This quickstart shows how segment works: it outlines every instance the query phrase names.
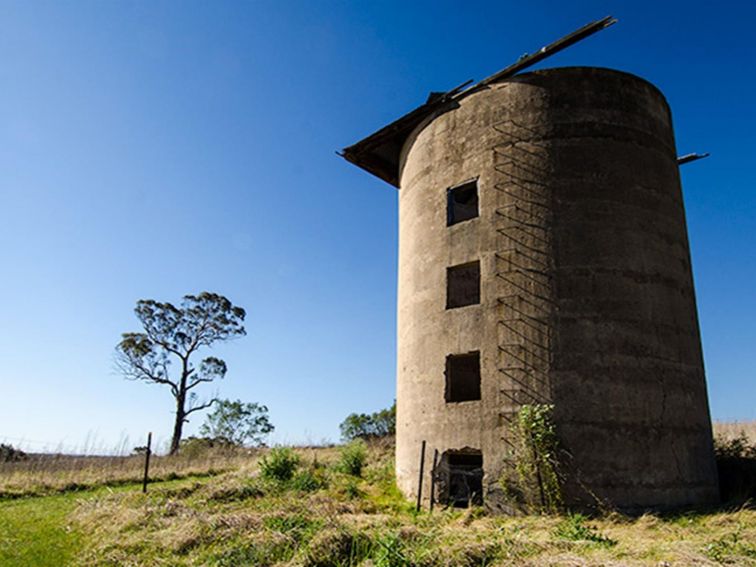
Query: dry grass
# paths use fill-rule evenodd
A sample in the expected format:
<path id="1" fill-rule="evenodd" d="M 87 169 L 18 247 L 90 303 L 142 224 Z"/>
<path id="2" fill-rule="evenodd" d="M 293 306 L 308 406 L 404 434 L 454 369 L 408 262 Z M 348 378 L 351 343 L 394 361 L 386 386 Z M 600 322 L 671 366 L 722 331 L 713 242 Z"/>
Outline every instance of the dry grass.
<path id="1" fill-rule="evenodd" d="M 144 456 L 82 456 L 60 455 L 32 455 L 27 460 L 0 464 L 0 498 L 13 498 L 49 494 L 53 493 L 138 482 L 142 481 L 144 468 Z M 238 468 L 247 462 L 256 458 L 254 454 L 244 451 L 207 451 L 198 456 L 152 456 L 150 464 L 150 480 L 168 480 L 200 475 L 211 475 Z"/>
<path id="2" fill-rule="evenodd" d="M 391 447 L 371 447 L 366 470 L 360 479 L 339 472 L 333 452 L 306 452 L 303 469 L 326 482 L 304 490 L 290 484 L 265 481 L 259 477 L 253 464 L 211 479 L 189 481 L 163 489 L 157 488 L 146 496 L 134 492 L 103 495 L 81 502 L 73 517 L 82 532 L 89 534 L 87 547 L 78 560 L 80 565 L 195 565 L 360 566 L 364 567 L 439 566 L 457 567 L 521 565 L 602 566 L 722 565 L 756 565 L 756 511 L 745 509 L 723 512 L 631 518 L 616 514 L 591 520 L 578 516 L 489 517 L 481 510 L 441 510 L 417 515 L 395 489 Z"/>
<path id="3" fill-rule="evenodd" d="M 260 476 L 258 457 L 265 453 L 220 452 L 191 457 L 157 457 L 154 462 L 154 476 L 168 479 L 214 473 L 213 478 L 200 476 L 154 485 L 146 496 L 137 489 L 101 490 L 19 501 L 44 519 L 57 501 L 66 511 L 52 528 L 65 521 L 66 533 L 78 534 L 76 542 L 67 546 L 76 555 L 72 565 L 112 565 L 233 566 L 242 565 L 360 567 L 456 567 L 525 565 L 598 566 L 689 566 L 740 565 L 756 567 L 756 510 L 747 508 L 666 516 L 646 515 L 636 519 L 616 514 L 590 519 L 574 516 L 489 517 L 480 509 L 416 513 L 394 486 L 392 444 L 371 444 L 366 465 L 360 477 L 349 475 L 339 463 L 340 448 L 297 449 L 300 459 L 298 471 L 290 481 L 278 481 Z M 142 457 L 65 458 L 0 465 L 0 494 L 40 494 L 138 481 L 141 477 Z M 752 422 L 745 424 L 716 424 L 718 435 L 754 434 Z M 42 534 L 31 537 L 38 548 L 46 548 Z M 6 521 L 16 516 L 5 502 Z"/>
<path id="4" fill-rule="evenodd" d="M 71 490 L 78 490 L 102 486 L 109 486 L 142 481 L 144 456 L 81 456 L 59 455 L 32 455 L 28 460 L 14 463 L 0 463 L 0 498 L 40 495 Z M 157 480 L 167 480 L 200 475 L 211 475 L 240 468 L 257 458 L 254 451 L 235 451 L 227 450 L 205 451 L 199 454 L 176 456 L 152 456 L 150 478 Z M 737 422 L 713 422 L 714 432 L 716 438 L 730 440 L 745 435 L 756 446 L 756 421 Z M 334 458 L 337 449 L 299 449 L 303 456 L 319 455 L 325 459 Z"/>
<path id="5" fill-rule="evenodd" d="M 744 421 L 726 422 L 716 421 L 713 423 L 714 437 L 726 440 L 731 440 L 739 437 L 743 435 L 749 440 L 751 445 L 756 445 L 756 419 L 749 421 Z"/>

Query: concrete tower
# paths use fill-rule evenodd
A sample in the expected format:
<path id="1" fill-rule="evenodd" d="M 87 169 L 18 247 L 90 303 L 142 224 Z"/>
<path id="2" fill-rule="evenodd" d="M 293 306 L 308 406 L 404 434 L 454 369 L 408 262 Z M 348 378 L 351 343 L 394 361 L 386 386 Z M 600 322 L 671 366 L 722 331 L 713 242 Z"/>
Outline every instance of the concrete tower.
<path id="1" fill-rule="evenodd" d="M 549 69 L 510 77 L 443 96 L 431 96 L 427 104 L 343 152 L 346 158 L 400 188 L 396 474 L 403 493 L 416 497 L 422 440 L 428 443 L 424 499 L 431 483 L 430 457 L 438 450 L 441 486 L 435 496 L 453 505 L 469 498 L 503 510 L 510 509 L 502 483 L 518 454 L 512 450 L 518 412 L 525 406 L 549 405 L 565 461 L 561 469 L 563 501 L 572 506 L 612 505 L 622 509 L 669 508 L 717 501 L 718 489 L 686 226 L 670 112 L 663 95 L 650 82 L 615 70 L 582 67 Z"/>

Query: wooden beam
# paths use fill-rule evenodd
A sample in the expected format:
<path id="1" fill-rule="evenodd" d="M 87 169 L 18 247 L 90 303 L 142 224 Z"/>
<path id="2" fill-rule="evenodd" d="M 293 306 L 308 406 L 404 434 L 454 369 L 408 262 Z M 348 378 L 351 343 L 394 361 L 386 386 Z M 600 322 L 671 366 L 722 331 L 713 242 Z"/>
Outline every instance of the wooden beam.
<path id="1" fill-rule="evenodd" d="M 567 35 L 543 47 L 534 54 L 526 54 L 513 64 L 481 81 L 469 89 L 456 96 L 461 96 L 469 92 L 486 86 L 492 83 L 512 76 L 554 54 L 616 23 L 618 20 L 610 16 L 606 17 L 587 24 Z"/>
<path id="2" fill-rule="evenodd" d="M 695 153 L 692 153 L 677 157 L 677 162 L 678 166 L 705 158 L 709 157 L 710 153 L 701 153 L 703 154 Z"/>

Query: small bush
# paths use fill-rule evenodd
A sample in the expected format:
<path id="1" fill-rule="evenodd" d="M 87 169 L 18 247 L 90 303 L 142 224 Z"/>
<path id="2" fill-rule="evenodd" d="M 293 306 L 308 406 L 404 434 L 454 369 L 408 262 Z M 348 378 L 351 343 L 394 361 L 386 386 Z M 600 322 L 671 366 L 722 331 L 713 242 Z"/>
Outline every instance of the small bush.
<path id="1" fill-rule="evenodd" d="M 734 503 L 756 498 L 756 446 L 751 443 L 745 433 L 741 433 L 738 437 L 728 440 L 715 437 L 714 444 L 719 480 L 720 496 L 724 502 Z"/>
<path id="2" fill-rule="evenodd" d="M 268 455 L 264 456 L 260 461 L 261 476 L 266 479 L 283 482 L 291 480 L 300 463 L 300 457 L 290 447 L 276 447 L 271 450 Z"/>
<path id="3" fill-rule="evenodd" d="M 751 444 L 749 439 L 743 431 L 739 436 L 728 440 L 717 436 L 714 440 L 714 448 L 717 459 L 730 459 L 735 458 L 756 459 L 756 445 Z"/>
<path id="4" fill-rule="evenodd" d="M 291 481 L 291 486 L 293 489 L 305 492 L 313 492 L 327 486 L 327 479 L 322 473 L 322 469 L 311 468 L 299 471 L 293 477 Z"/>
<path id="5" fill-rule="evenodd" d="M 8 444 L 0 444 L 0 463 L 12 462 L 16 462 L 21 461 L 28 459 L 26 453 Z"/>
<path id="6" fill-rule="evenodd" d="M 562 480 L 559 469 L 559 456 L 562 452 L 553 417 L 554 406 L 550 404 L 528 404 L 520 407 L 515 425 L 512 429 L 513 441 L 510 450 L 509 458 L 516 465 L 512 468 L 506 467 L 498 482 L 509 506 L 522 511 L 544 513 L 557 513 L 562 507 Z"/>
<path id="7" fill-rule="evenodd" d="M 364 497 L 364 492 L 360 489 L 356 481 L 350 478 L 344 487 L 344 494 L 350 499 L 356 499 Z"/>
<path id="8" fill-rule="evenodd" d="M 712 542 L 705 546 L 704 552 L 709 558 L 718 563 L 725 563 L 736 564 L 739 557 L 746 557 L 756 559 L 756 546 L 751 543 L 742 541 L 739 531 L 724 536 Z"/>
<path id="9" fill-rule="evenodd" d="M 340 471 L 357 477 L 361 476 L 367 457 L 367 448 L 365 442 L 361 440 L 355 440 L 342 447 L 340 451 L 340 459 L 338 465 Z"/>
<path id="10" fill-rule="evenodd" d="M 615 546 L 617 542 L 598 532 L 597 528 L 586 523 L 587 518 L 581 514 L 571 514 L 559 523 L 556 527 L 554 532 L 557 538 L 572 541 L 585 541 L 608 547 Z"/>

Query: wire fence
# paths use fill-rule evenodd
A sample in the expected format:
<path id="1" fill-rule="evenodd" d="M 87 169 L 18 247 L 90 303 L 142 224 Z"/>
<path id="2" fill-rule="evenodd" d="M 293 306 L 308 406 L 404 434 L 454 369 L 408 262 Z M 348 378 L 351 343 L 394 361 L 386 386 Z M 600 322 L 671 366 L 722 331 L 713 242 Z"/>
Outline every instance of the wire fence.
<path id="1" fill-rule="evenodd" d="M 0 453 L 0 498 L 10 498 L 132 483 L 143 483 L 146 457 L 144 447 L 147 441 L 146 435 L 138 448 L 126 438 L 122 439 L 116 447 L 108 447 L 94 442 L 92 437 L 80 445 L 68 443 L 52 443 L 39 440 L 6 436 L 0 439 L 0 444 L 5 444 Z M 211 447 L 203 446 L 184 451 L 177 455 L 151 454 L 149 474 L 151 480 L 171 480 L 190 476 L 214 474 L 242 466 L 254 458 L 256 450 L 233 447 Z"/>

